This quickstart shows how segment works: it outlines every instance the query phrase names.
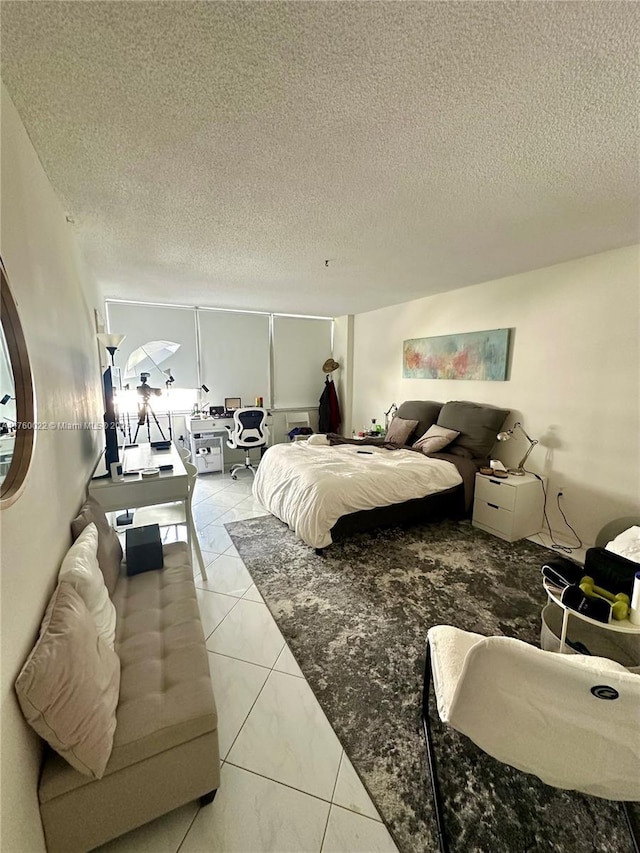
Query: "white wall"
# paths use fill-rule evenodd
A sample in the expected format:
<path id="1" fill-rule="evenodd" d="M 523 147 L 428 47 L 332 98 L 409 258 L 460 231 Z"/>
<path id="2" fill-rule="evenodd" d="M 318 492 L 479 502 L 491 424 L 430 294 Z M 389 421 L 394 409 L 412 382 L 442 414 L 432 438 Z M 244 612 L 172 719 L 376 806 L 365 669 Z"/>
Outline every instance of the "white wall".
<path id="1" fill-rule="evenodd" d="M 36 420 L 51 422 L 102 421 L 100 376 L 93 310 L 100 303 L 78 260 L 74 246 L 73 233 L 4 86 L 1 92 L 1 173 L 2 193 L 0 249 L 21 320 L 32 368 L 36 399 Z M 34 643 L 47 602 L 54 587 L 59 564 L 70 543 L 69 523 L 81 504 L 87 482 L 104 441 L 99 431 L 38 431 L 33 459 L 24 490 L 15 503 L 0 513 L 1 541 L 0 598 L 2 611 L 0 693 L 2 726 L 1 777 L 1 850 L 27 852 L 44 850 L 37 800 L 37 785 L 40 757 L 39 740 L 24 723 L 14 695 L 13 682 Z"/>
<path id="2" fill-rule="evenodd" d="M 519 419 L 529 434 L 543 443 L 530 456 L 528 468 L 550 476 L 548 510 L 552 528 L 573 540 L 556 508 L 556 490 L 563 487 L 565 514 L 584 541 L 591 545 L 598 530 L 611 519 L 640 511 L 639 407 L 640 371 L 639 349 L 639 246 L 613 251 L 355 316 L 354 385 L 354 424 L 368 423 L 372 417 L 380 418 L 391 402 L 412 399 L 438 400 L 473 400 L 511 408 L 508 425 Z M 402 379 L 402 346 L 405 339 L 507 327 L 512 329 L 510 374 L 507 382 Z M 512 442 L 494 447 L 494 456 L 512 464 L 525 452 L 526 441 Z"/>

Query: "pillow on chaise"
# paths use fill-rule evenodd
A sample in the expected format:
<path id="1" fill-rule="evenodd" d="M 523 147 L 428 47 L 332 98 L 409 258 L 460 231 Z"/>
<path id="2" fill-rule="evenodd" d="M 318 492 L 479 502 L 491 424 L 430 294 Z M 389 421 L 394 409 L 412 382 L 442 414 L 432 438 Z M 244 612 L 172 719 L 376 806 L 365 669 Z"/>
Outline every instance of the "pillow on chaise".
<path id="1" fill-rule="evenodd" d="M 69 583 L 60 581 L 49 603 L 36 644 L 17 678 L 15 688 L 22 711 L 29 725 L 78 771 L 93 778 L 102 778 L 113 747 L 120 680 L 120 664 L 118 656 L 98 636 L 92 617 L 82 599 Z"/>
<path id="2" fill-rule="evenodd" d="M 93 617 L 97 632 L 110 648 L 114 649 L 116 622 L 116 612 L 115 607 L 109 596 L 102 573 L 97 561 L 98 535 L 96 525 L 92 522 L 82 532 L 65 556 L 58 575 L 58 580 L 70 583 L 83 600 Z"/>
<path id="3" fill-rule="evenodd" d="M 449 444 L 460 435 L 459 431 L 444 428 L 434 424 L 412 445 L 412 448 L 420 451 L 425 454 L 433 453 L 441 450 Z"/>
<path id="4" fill-rule="evenodd" d="M 385 441 L 401 446 L 405 445 L 418 424 L 418 420 L 411 420 L 405 419 L 395 416 L 392 420 L 386 433 Z"/>
<path id="5" fill-rule="evenodd" d="M 122 548 L 116 531 L 111 527 L 101 506 L 95 498 L 88 496 L 78 515 L 71 523 L 72 536 L 75 541 L 88 524 L 95 523 L 98 533 L 98 548 L 97 557 L 110 597 L 113 593 L 118 581 L 123 554 Z"/>

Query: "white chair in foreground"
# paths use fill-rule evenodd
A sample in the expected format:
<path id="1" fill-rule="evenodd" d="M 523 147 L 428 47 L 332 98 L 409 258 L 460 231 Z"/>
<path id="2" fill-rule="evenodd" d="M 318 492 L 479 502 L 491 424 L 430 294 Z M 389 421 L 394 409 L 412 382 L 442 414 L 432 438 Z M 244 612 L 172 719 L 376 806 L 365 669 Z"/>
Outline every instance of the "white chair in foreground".
<path id="1" fill-rule="evenodd" d="M 176 444 L 175 446 L 183 461 L 184 462 L 190 461 L 191 457 L 191 452 L 189 448 L 181 444 Z"/>
<path id="2" fill-rule="evenodd" d="M 163 527 L 186 525 L 187 531 L 187 541 L 190 547 L 195 550 L 202 578 L 206 581 L 207 575 L 192 514 L 192 498 L 198 472 L 196 466 L 187 461 L 183 461 L 188 477 L 188 494 L 186 503 L 181 501 L 139 508 L 134 511 L 134 517 L 133 526 L 138 527 L 153 524 L 158 524 Z"/>
<path id="3" fill-rule="evenodd" d="M 625 801 L 640 801 L 640 736 L 638 725 L 640 702 L 640 677 L 610 659 L 577 655 L 564 655 L 541 650 L 522 641 L 504 637 L 485 637 L 448 626 L 435 626 L 428 633 L 422 712 L 440 847 L 446 853 L 448 846 L 429 717 L 429 687 L 432 679 L 440 720 L 462 733 L 495 759 L 537 777 L 548 785 L 611 800 L 620 800 L 636 853 L 639 845 Z"/>
<path id="4" fill-rule="evenodd" d="M 229 439 L 226 445 L 233 449 L 243 449 L 245 453 L 245 461 L 234 465 L 230 470 L 231 479 L 237 479 L 237 471 L 244 468 L 250 470 L 255 477 L 256 467 L 251 463 L 250 452 L 251 448 L 266 447 L 269 437 L 269 431 L 266 421 L 267 414 L 264 408 L 253 407 L 234 410 L 234 427 L 226 426 L 229 433 Z"/>

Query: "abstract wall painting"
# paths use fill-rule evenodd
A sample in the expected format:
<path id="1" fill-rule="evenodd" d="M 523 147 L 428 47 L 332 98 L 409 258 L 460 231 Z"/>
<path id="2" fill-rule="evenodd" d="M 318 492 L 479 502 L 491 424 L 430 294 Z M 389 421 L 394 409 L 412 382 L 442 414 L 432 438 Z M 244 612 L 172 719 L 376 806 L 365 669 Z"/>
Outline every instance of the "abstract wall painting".
<path id="1" fill-rule="evenodd" d="M 497 329 L 483 331 L 405 340 L 403 344 L 403 378 L 434 379 L 452 379 L 502 381 L 506 380 L 509 338 L 509 329 Z"/>

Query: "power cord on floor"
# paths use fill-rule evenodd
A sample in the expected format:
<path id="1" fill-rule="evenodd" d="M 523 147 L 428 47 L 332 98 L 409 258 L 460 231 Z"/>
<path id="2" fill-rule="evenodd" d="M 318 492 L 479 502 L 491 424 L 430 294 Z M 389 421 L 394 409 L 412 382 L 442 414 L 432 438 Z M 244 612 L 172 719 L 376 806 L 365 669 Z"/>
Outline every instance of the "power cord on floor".
<path id="1" fill-rule="evenodd" d="M 560 503 L 560 499 L 563 493 L 560 491 L 557 496 L 557 503 L 558 509 L 561 514 L 566 525 L 569 528 L 576 539 L 578 544 L 573 546 L 564 545 L 556 542 L 552 532 L 546 509 L 547 497 L 547 493 L 543 478 L 535 472 L 526 472 L 533 474 L 540 482 L 544 497 L 543 510 L 543 514 L 546 525 L 549 532 L 549 536 L 552 543 L 552 549 L 570 554 L 574 551 L 580 549 L 584 544 L 574 529 L 569 523 Z"/>

